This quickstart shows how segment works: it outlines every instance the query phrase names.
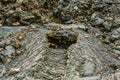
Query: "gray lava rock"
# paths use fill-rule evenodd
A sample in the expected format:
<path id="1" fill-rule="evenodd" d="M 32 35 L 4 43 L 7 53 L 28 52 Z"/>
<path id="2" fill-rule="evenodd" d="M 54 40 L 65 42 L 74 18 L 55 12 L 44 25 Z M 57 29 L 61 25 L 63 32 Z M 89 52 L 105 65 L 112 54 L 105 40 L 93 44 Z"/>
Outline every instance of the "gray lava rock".
<path id="1" fill-rule="evenodd" d="M 5 44 L 3 40 L 1 43 L 0 41 L 0 48 L 6 47 L 5 46 Z"/>
<path id="2" fill-rule="evenodd" d="M 4 27 L 0 27 L 0 36 L 3 37 L 8 37 L 10 35 L 16 34 L 17 33 L 28 28 L 28 26 L 23 26 L 15 27 L 11 26 L 13 27 L 9 26 L 2 26 Z M 7 39 L 8 42 L 7 43 L 10 41 L 8 40 Z M 3 42 L 4 42 L 4 41 L 3 40 Z M 5 43 L 6 43 L 6 42 L 5 41 Z"/>
<path id="3" fill-rule="evenodd" d="M 10 46 L 6 46 L 5 48 L 6 50 L 5 51 L 5 55 L 8 55 L 6 56 L 11 57 L 15 52 L 15 51 L 14 47 Z"/>
<path id="4" fill-rule="evenodd" d="M 63 7 L 63 0 L 59 0 L 58 3 L 58 9 L 60 9 L 60 11 Z"/>
<path id="5" fill-rule="evenodd" d="M 62 11 L 58 9 L 59 10 L 54 10 L 53 12 L 53 16 L 56 18 L 62 19 L 61 18 L 63 15 Z"/>
<path id="6" fill-rule="evenodd" d="M 110 31 L 112 29 L 111 26 L 112 28 L 112 23 L 104 22 L 103 24 L 105 32 L 106 31 Z"/>
<path id="7" fill-rule="evenodd" d="M 101 79 L 102 80 L 120 80 L 120 71 L 118 71 L 116 72 L 111 74 L 111 73 L 103 76 Z"/>
<path id="8" fill-rule="evenodd" d="M 0 63 L 4 64 L 6 61 L 4 53 L 4 49 L 3 49 L 1 50 L 0 51 Z"/>
<path id="9" fill-rule="evenodd" d="M 4 40 L 0 42 L 0 48 L 3 48 L 11 43 L 12 42 L 8 39 Z"/>
<path id="10" fill-rule="evenodd" d="M 5 65 L 0 65 L 0 77 L 3 76 L 4 73 L 6 73 L 6 70 Z"/>
<path id="11" fill-rule="evenodd" d="M 117 40 L 113 43 L 116 45 L 120 45 L 120 40 Z"/>
<path id="12" fill-rule="evenodd" d="M 70 0 L 59 0 L 58 3 L 58 9 L 62 10 L 66 8 L 66 7 L 69 8 Z"/>
<path id="13" fill-rule="evenodd" d="M 109 56 L 105 50 L 108 49 L 108 46 L 102 43 L 101 42 L 101 41 L 81 30 L 78 29 L 77 30 L 75 25 L 67 25 L 67 28 L 64 27 L 63 29 L 59 28 L 62 30 L 54 30 L 52 33 L 51 30 L 43 29 L 38 29 L 40 30 L 35 32 L 33 31 L 29 32 L 24 39 L 24 44 L 23 44 L 26 50 L 23 54 L 19 56 L 6 65 L 10 70 L 14 66 L 17 68 L 21 68 L 19 73 L 12 75 L 10 75 L 7 73 L 1 77 L 1 80 L 10 80 L 10 78 L 14 78 L 12 79 L 15 80 L 19 79 L 23 80 L 29 77 L 30 77 L 34 80 L 36 79 L 43 80 L 73 80 L 83 80 L 81 79 L 90 80 L 99 80 L 99 77 L 93 77 L 96 76 L 107 71 L 115 71 L 109 67 L 110 64 L 115 65 L 119 68 L 120 62 L 112 57 L 112 53 L 109 53 Z M 50 48 L 49 45 L 50 43 L 46 37 L 46 33 L 49 33 L 49 37 L 52 37 L 56 39 L 62 40 L 61 37 L 65 37 L 65 41 L 75 41 L 75 43 L 70 45 L 67 49 L 63 48 Z M 14 52 L 14 50 L 12 46 L 7 46 L 6 49 L 9 56 Z M 75 36 L 76 34 L 75 32 L 79 33 L 79 35 Z M 69 28 L 72 27 L 73 29 L 73 31 Z M 52 40 L 53 42 L 57 42 L 58 41 Z M 78 76 L 79 77 L 74 77 L 74 75 Z M 68 33 L 65 32 L 67 31 Z M 85 76 L 87 77 L 82 77 Z"/>
<path id="14" fill-rule="evenodd" d="M 120 51 L 120 46 L 116 46 L 115 50 L 116 49 Z"/>
<path id="15" fill-rule="evenodd" d="M 95 68 L 95 64 L 91 62 L 88 61 L 87 60 L 83 66 L 84 68 L 83 72 L 84 71 L 83 75 L 86 76 L 92 76 L 94 72 Z"/>
<path id="16" fill-rule="evenodd" d="M 30 12 L 25 12 L 21 14 L 20 15 L 21 23 L 25 25 L 29 25 L 31 23 L 35 21 L 35 15 Z"/>
<path id="17" fill-rule="evenodd" d="M 90 77 L 81 78 L 78 80 L 101 80 L 100 76 L 94 76 Z"/>
<path id="18" fill-rule="evenodd" d="M 100 76 L 96 76 L 86 77 L 81 78 L 78 76 L 73 76 L 72 79 L 69 80 L 101 80 Z"/>
<path id="19" fill-rule="evenodd" d="M 14 13 L 14 10 L 13 13 L 9 13 L 8 11 L 5 21 L 5 23 L 3 24 L 8 25 L 13 25 L 13 23 L 18 22 L 20 19 L 20 17 L 18 13 Z"/>
<path id="20" fill-rule="evenodd" d="M 90 0 L 77 0 L 81 3 L 86 3 Z"/>
<path id="21" fill-rule="evenodd" d="M 120 55 L 120 51 L 118 50 L 113 50 L 113 52 L 119 55 Z"/>
<path id="22" fill-rule="evenodd" d="M 84 23 L 80 23 L 80 25 L 79 23 L 77 28 L 81 30 L 87 31 L 88 29 L 88 28 Z"/>
<path id="23" fill-rule="evenodd" d="M 20 15 L 20 16 L 22 20 L 27 20 L 35 18 L 35 16 L 31 13 L 26 12 Z"/>
<path id="24" fill-rule="evenodd" d="M 116 39 L 120 39 L 120 28 L 119 28 L 117 29 L 116 29 L 113 31 L 111 37 L 112 35 L 112 38 Z"/>
<path id="25" fill-rule="evenodd" d="M 63 15 L 61 19 L 63 22 L 72 20 L 72 16 L 70 15 Z"/>
<path id="26" fill-rule="evenodd" d="M 92 8 L 96 10 L 102 9 L 108 6 L 106 5 L 108 4 L 102 3 L 100 3 L 100 0 L 96 0 L 94 4 L 92 4 Z"/>
<path id="27" fill-rule="evenodd" d="M 97 26 L 98 24 L 98 26 L 104 23 L 104 19 L 102 19 L 98 17 L 99 18 L 92 19 L 91 22 L 92 25 Z"/>

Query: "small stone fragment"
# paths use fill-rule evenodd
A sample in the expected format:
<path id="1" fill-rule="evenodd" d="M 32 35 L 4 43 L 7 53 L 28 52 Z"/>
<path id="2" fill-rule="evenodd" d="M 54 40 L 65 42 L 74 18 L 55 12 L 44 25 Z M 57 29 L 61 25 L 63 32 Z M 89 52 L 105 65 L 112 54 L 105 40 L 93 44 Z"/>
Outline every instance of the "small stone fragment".
<path id="1" fill-rule="evenodd" d="M 113 50 L 114 53 L 119 55 L 120 57 L 120 51 L 118 50 Z"/>
<path id="2" fill-rule="evenodd" d="M 61 20 L 62 18 L 62 21 L 69 21 L 73 18 L 72 17 L 71 15 L 66 15 L 62 16 Z"/>
<path id="3" fill-rule="evenodd" d="M 24 35 L 22 34 L 17 34 L 16 37 L 16 39 L 21 40 L 23 39 Z"/>
<path id="4" fill-rule="evenodd" d="M 11 25 L 17 26 L 21 24 L 18 22 L 16 22 Z"/>
<path id="5" fill-rule="evenodd" d="M 120 51 L 120 46 L 116 46 L 116 48 L 115 49 Z"/>
<path id="6" fill-rule="evenodd" d="M 6 58 L 5 62 L 9 63 L 12 59 L 13 58 Z"/>
<path id="7" fill-rule="evenodd" d="M 92 19 L 92 25 L 96 25 L 94 26 L 99 25 L 103 24 L 104 20 L 100 18 L 94 18 L 96 19 Z"/>
<path id="8" fill-rule="evenodd" d="M 21 68 L 12 68 L 11 67 L 10 72 L 11 75 L 19 73 L 20 69 Z"/>
<path id="9" fill-rule="evenodd" d="M 15 51 L 14 47 L 10 46 L 6 46 L 5 48 L 6 50 L 5 51 L 5 55 L 8 55 L 6 56 L 11 57 L 13 53 L 14 55 Z"/>
<path id="10" fill-rule="evenodd" d="M 0 42 L 0 48 L 1 48 L 5 47 L 5 43 L 3 42 L 4 41 Z"/>
<path id="11" fill-rule="evenodd" d="M 5 65 L 0 65 L 0 77 L 3 76 L 4 73 L 6 73 L 6 70 Z"/>
<path id="12" fill-rule="evenodd" d="M 21 48 L 22 44 L 21 42 L 13 42 L 12 45 L 14 48 Z"/>
<path id="13" fill-rule="evenodd" d="M 15 55 L 20 55 L 22 52 L 19 50 L 17 50 Z"/>

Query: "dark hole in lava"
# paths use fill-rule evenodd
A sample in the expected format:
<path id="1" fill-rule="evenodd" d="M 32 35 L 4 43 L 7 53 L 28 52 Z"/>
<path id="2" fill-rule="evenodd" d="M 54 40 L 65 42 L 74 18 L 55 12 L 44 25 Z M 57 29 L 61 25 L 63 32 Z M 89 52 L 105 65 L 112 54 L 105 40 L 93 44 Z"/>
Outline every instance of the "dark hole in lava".
<path id="1" fill-rule="evenodd" d="M 59 40 L 52 38 L 49 37 L 48 40 L 51 44 L 48 46 L 51 48 L 55 48 L 66 49 L 72 44 L 76 43 L 76 41 L 72 41 L 71 43 L 71 41 L 67 41 L 63 39 Z"/>
<path id="2" fill-rule="evenodd" d="M 59 32 L 57 34 L 56 31 L 52 31 L 52 32 L 47 34 L 47 38 L 49 43 L 50 43 L 49 47 L 52 48 L 66 49 L 68 49 L 69 46 L 77 42 L 77 38 L 78 34 L 74 33 L 71 34 L 69 31 L 64 31 L 66 32 L 62 31 Z M 54 35 L 51 35 L 52 34 Z"/>

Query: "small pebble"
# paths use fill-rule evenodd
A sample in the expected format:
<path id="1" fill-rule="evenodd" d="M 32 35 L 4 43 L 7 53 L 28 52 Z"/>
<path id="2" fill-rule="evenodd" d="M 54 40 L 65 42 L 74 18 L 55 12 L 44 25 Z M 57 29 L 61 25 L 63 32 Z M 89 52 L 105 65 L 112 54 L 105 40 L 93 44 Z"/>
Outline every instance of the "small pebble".
<path id="1" fill-rule="evenodd" d="M 6 50 L 5 51 L 5 55 L 8 55 L 6 56 L 11 57 L 13 53 L 14 55 L 15 51 L 14 47 L 10 46 L 6 46 L 5 48 Z"/>
<path id="2" fill-rule="evenodd" d="M 0 41 L 0 48 L 6 47 L 5 46 L 5 44 L 3 40 L 1 43 Z"/>
<path id="3" fill-rule="evenodd" d="M 99 25 L 103 24 L 104 20 L 100 18 L 94 18 L 96 19 L 92 19 L 92 25 Z"/>
<path id="4" fill-rule="evenodd" d="M 113 50 L 113 52 L 119 55 L 120 55 L 120 51 L 118 50 Z"/>
<path id="5" fill-rule="evenodd" d="M 10 74 L 15 74 L 19 72 L 20 70 L 20 68 L 11 68 L 10 70 Z"/>
<path id="6" fill-rule="evenodd" d="M 116 48 L 115 49 L 120 51 L 120 46 L 116 46 Z"/>

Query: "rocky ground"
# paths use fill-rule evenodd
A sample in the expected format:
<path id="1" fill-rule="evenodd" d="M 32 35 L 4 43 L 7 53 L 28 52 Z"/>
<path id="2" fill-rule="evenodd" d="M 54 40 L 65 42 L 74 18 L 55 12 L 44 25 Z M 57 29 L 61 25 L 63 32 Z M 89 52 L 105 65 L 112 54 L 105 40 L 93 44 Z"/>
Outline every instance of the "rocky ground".
<path id="1" fill-rule="evenodd" d="M 120 0 L 1 0 L 0 3 L 0 79 L 3 80 L 120 80 Z"/>

